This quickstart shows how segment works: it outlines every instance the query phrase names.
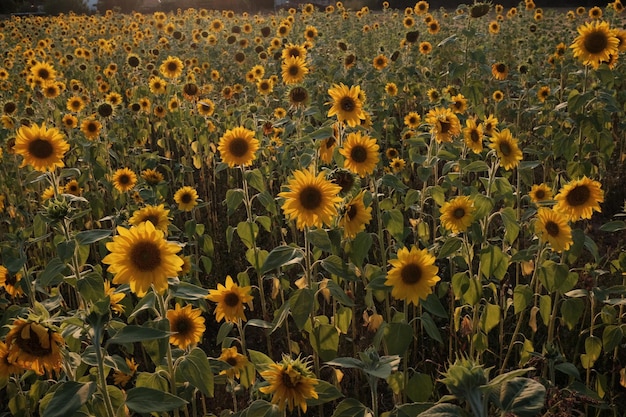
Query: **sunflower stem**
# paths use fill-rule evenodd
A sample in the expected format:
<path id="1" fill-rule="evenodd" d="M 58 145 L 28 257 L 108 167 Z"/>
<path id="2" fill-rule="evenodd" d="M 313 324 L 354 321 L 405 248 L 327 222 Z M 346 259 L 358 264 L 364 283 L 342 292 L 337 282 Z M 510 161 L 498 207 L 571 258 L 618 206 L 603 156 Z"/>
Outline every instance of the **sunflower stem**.
<path id="1" fill-rule="evenodd" d="M 107 415 L 107 417 L 115 417 L 115 413 L 113 407 L 110 396 L 109 396 L 104 367 L 101 343 L 101 335 L 99 331 L 94 332 L 94 338 L 93 342 L 95 349 L 96 359 L 98 370 L 98 376 L 100 388 L 103 398 Z"/>
<path id="2" fill-rule="evenodd" d="M 378 190 L 374 178 L 370 176 L 370 188 L 374 197 L 373 202 L 376 210 L 377 224 L 378 229 L 377 232 L 378 241 L 380 249 L 381 261 L 381 267 L 386 274 L 387 269 L 387 255 L 384 240 L 384 232 L 382 218 L 382 213 L 379 202 Z M 389 292 L 385 292 L 385 297 L 386 319 L 387 323 L 391 323 L 391 301 Z"/>
<path id="3" fill-rule="evenodd" d="M 169 378 L 170 386 L 170 391 L 172 395 L 177 396 L 175 368 L 172 355 L 171 344 L 168 342 L 166 352 L 166 358 L 168 369 Z M 153 284 L 152 289 L 155 294 L 159 309 L 159 313 L 162 318 L 167 317 L 167 306 L 163 296 L 160 292 L 159 294 Z M 174 413 L 174 417 L 179 417 L 179 410 L 175 408 Z"/>

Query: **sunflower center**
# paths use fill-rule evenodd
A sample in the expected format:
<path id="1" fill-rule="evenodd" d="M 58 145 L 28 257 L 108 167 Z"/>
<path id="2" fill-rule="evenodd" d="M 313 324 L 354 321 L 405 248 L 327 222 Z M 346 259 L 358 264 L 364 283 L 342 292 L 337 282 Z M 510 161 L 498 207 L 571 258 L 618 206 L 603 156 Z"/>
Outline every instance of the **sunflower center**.
<path id="1" fill-rule="evenodd" d="M 300 203 L 305 210 L 315 210 L 321 205 L 323 197 L 319 188 L 314 186 L 306 186 L 300 193 L 300 197 L 299 199 Z"/>
<path id="2" fill-rule="evenodd" d="M 162 264 L 161 251 L 158 245 L 150 241 L 139 241 L 130 249 L 130 258 L 133 265 L 141 272 L 149 272 L 155 270 Z"/>
<path id="3" fill-rule="evenodd" d="M 413 263 L 411 263 L 404 266 L 401 271 L 401 278 L 402 282 L 408 285 L 417 284 L 415 283 L 419 282 L 422 276 L 422 270 L 420 266 Z"/>
<path id="4" fill-rule="evenodd" d="M 457 219 L 461 219 L 465 216 L 466 212 L 464 208 L 462 207 L 457 207 L 453 212 L 453 217 Z"/>
<path id="5" fill-rule="evenodd" d="M 283 372 L 282 375 L 282 385 L 287 388 L 289 389 L 293 389 L 297 387 L 298 385 L 298 377 L 288 372 Z"/>
<path id="6" fill-rule="evenodd" d="M 237 137 L 230 141 L 228 148 L 230 153 L 236 157 L 240 158 L 246 155 L 249 149 L 248 141 L 244 138 Z"/>
<path id="7" fill-rule="evenodd" d="M 496 68 L 497 72 L 502 73 L 504 73 L 506 71 L 506 67 L 505 64 L 501 63 L 500 63 L 496 65 Z"/>
<path id="8" fill-rule="evenodd" d="M 335 146 L 336 140 L 334 137 L 330 137 L 325 141 L 324 146 L 327 148 L 325 149 L 330 149 Z"/>
<path id="9" fill-rule="evenodd" d="M 188 204 L 192 202 L 192 197 L 189 193 L 185 193 L 181 195 L 180 200 L 183 204 Z"/>
<path id="10" fill-rule="evenodd" d="M 5 285 L 15 286 L 16 285 L 18 281 L 17 279 L 17 275 L 12 275 L 14 274 L 7 273 L 5 279 Z"/>
<path id="11" fill-rule="evenodd" d="M 28 148 L 29 153 L 38 159 L 46 159 L 52 156 L 54 149 L 52 145 L 49 141 L 39 138 L 37 138 L 29 143 Z"/>
<path id="12" fill-rule="evenodd" d="M 233 292 L 232 291 L 227 293 L 224 297 L 224 303 L 229 307 L 235 307 L 240 303 L 240 299 L 238 294 L 235 292 Z"/>
<path id="13" fill-rule="evenodd" d="M 151 214 L 144 217 L 144 223 L 145 221 L 149 221 L 155 226 L 157 226 L 159 222 L 159 218 L 158 216 L 154 214 Z"/>
<path id="14" fill-rule="evenodd" d="M 297 76 L 298 75 L 300 70 L 298 65 L 291 65 L 288 69 L 288 71 L 289 75 L 293 76 Z"/>
<path id="15" fill-rule="evenodd" d="M 584 46 L 587 51 L 592 54 L 600 53 L 605 50 L 608 45 L 608 39 L 606 34 L 602 31 L 595 31 L 590 33 L 584 37 Z"/>
<path id="16" fill-rule="evenodd" d="M 32 355 L 36 357 L 43 357 L 51 353 L 51 347 L 46 348 L 42 345 L 37 332 L 32 329 L 33 326 L 41 326 L 37 324 L 30 324 L 28 332 L 28 338 L 23 338 L 23 332 L 16 338 L 16 342 L 19 348 L 26 353 Z M 50 345 L 51 340 L 48 340 L 46 344 Z M 48 332 L 45 333 L 50 338 Z"/>
<path id="17" fill-rule="evenodd" d="M 340 106 L 343 111 L 349 112 L 353 111 L 356 107 L 356 104 L 354 100 L 350 97 L 343 97 L 340 102 Z"/>
<path id="18" fill-rule="evenodd" d="M 548 234 L 553 237 L 557 237 L 559 234 L 560 229 L 558 224 L 552 221 L 548 221 L 545 225 L 545 228 Z"/>
<path id="19" fill-rule="evenodd" d="M 290 95 L 292 102 L 296 103 L 300 103 L 304 102 L 307 98 L 308 94 L 305 88 L 297 87 L 293 89 L 292 89 L 290 93 Z"/>
<path id="20" fill-rule="evenodd" d="M 470 133 L 470 138 L 471 142 L 476 143 L 477 143 L 480 141 L 480 137 L 477 131 L 473 129 Z"/>
<path id="21" fill-rule="evenodd" d="M 130 184 L 131 180 L 130 181 L 130 176 L 126 174 L 123 174 L 118 177 L 118 183 L 122 185 L 126 185 Z"/>
<path id="22" fill-rule="evenodd" d="M 237 364 L 237 359 L 233 357 L 230 357 L 226 359 L 226 362 L 233 367 L 235 367 Z"/>
<path id="23" fill-rule="evenodd" d="M 544 199 L 546 195 L 544 190 L 540 190 L 542 189 L 535 191 L 535 198 L 538 199 Z"/>
<path id="24" fill-rule="evenodd" d="M 350 220 L 355 218 L 358 213 L 358 209 L 355 204 L 351 204 L 348 208 L 346 214 L 347 218 Z"/>
<path id="25" fill-rule="evenodd" d="M 178 66 L 176 62 L 169 62 L 167 66 L 167 70 L 171 72 L 174 72 L 178 70 Z"/>
<path id="26" fill-rule="evenodd" d="M 512 151 L 511 146 L 507 143 L 501 143 L 499 148 L 501 153 L 506 157 L 510 155 Z"/>
<path id="27" fill-rule="evenodd" d="M 95 132 L 97 131 L 97 127 L 95 123 L 89 123 L 87 126 L 87 130 L 90 132 Z"/>
<path id="28" fill-rule="evenodd" d="M 574 187 L 567 195 L 566 199 L 568 206 L 580 206 L 586 204 L 590 197 L 590 191 L 588 187 L 583 185 Z"/>
<path id="29" fill-rule="evenodd" d="M 182 335 L 188 334 L 193 328 L 193 325 L 191 321 L 187 318 L 183 317 L 184 318 L 179 318 L 171 323 L 171 330 L 178 333 Z"/>
<path id="30" fill-rule="evenodd" d="M 440 126 L 440 131 L 442 134 L 446 134 L 450 129 L 451 128 L 451 124 L 446 120 L 442 120 L 439 122 Z"/>
<path id="31" fill-rule="evenodd" d="M 46 80 L 50 77 L 50 74 L 48 70 L 44 68 L 38 70 L 38 74 L 39 78 Z"/>
<path id="32" fill-rule="evenodd" d="M 357 145 L 359 146 L 355 146 L 351 149 L 350 156 L 350 157 L 354 162 L 361 163 L 365 162 L 367 159 L 367 151 L 363 146 Z"/>

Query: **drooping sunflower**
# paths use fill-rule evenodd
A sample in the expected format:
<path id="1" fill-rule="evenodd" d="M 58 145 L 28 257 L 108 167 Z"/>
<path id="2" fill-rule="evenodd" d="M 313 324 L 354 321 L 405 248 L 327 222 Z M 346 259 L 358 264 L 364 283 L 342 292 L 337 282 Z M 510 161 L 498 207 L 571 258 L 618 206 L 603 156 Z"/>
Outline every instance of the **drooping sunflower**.
<path id="1" fill-rule="evenodd" d="M 3 342 L 0 341 L 0 380 L 7 380 L 10 376 L 15 375 L 19 375 L 23 373 L 25 369 L 12 362 L 9 361 L 8 358 L 9 351 L 7 345 Z"/>
<path id="2" fill-rule="evenodd" d="M 583 178 L 572 181 L 562 187 L 555 198 L 557 202 L 555 210 L 564 213 L 569 221 L 575 222 L 581 219 L 590 219 L 594 211 L 601 212 L 600 203 L 604 202 L 604 192 L 601 188 L 601 183 L 590 179 L 585 176 Z"/>
<path id="3" fill-rule="evenodd" d="M 477 124 L 476 118 L 472 117 L 466 120 L 466 126 L 463 130 L 464 142 L 466 147 L 470 149 L 477 154 L 481 153 L 483 148 L 483 128 L 482 124 Z"/>
<path id="4" fill-rule="evenodd" d="M 81 124 L 80 130 L 84 134 L 87 139 L 92 140 L 96 139 L 100 134 L 101 129 L 102 125 L 99 121 L 91 119 L 85 119 Z"/>
<path id="5" fill-rule="evenodd" d="M 57 167 L 64 167 L 63 157 L 69 149 L 69 144 L 65 141 L 62 133 L 56 128 L 46 128 L 45 123 L 40 126 L 36 124 L 30 126 L 23 126 L 18 129 L 14 146 L 13 151 L 24 158 L 21 166 L 31 165 L 35 170 L 43 172 L 55 169 Z"/>
<path id="6" fill-rule="evenodd" d="M 332 105 L 328 112 L 327 116 L 331 117 L 336 115 L 338 121 L 347 123 L 350 127 L 354 127 L 360 124 L 361 120 L 367 119 L 362 107 L 362 101 L 359 97 L 361 96 L 361 90 L 360 86 L 353 86 L 349 87 L 341 83 L 339 85 L 335 84 L 328 90 L 328 94 L 332 97 Z"/>
<path id="7" fill-rule="evenodd" d="M 435 257 L 429 253 L 425 248 L 421 250 L 414 246 L 410 250 L 406 247 L 399 250 L 397 254 L 397 258 L 390 261 L 392 268 L 389 270 L 385 284 L 392 287 L 391 295 L 396 299 L 404 300 L 415 305 L 419 304 L 419 299 L 426 299 L 428 295 L 432 293 L 432 287 L 441 279 L 437 275 L 438 267 L 434 265 Z"/>
<path id="8" fill-rule="evenodd" d="M 215 316 L 217 322 L 221 322 L 224 318 L 225 322 L 235 323 L 239 320 L 246 321 L 244 310 L 244 304 L 251 305 L 253 298 L 251 294 L 251 286 L 246 286 L 240 287 L 238 284 L 234 283 L 231 277 L 227 276 L 224 285 L 217 283 L 217 289 L 213 290 L 209 290 L 209 294 L 205 298 L 216 303 Z"/>
<path id="9" fill-rule="evenodd" d="M 197 345 L 201 340 L 206 329 L 205 324 L 205 319 L 201 315 L 201 310 L 198 308 L 194 309 L 189 304 L 181 308 L 180 304 L 176 304 L 175 309 L 168 309 L 166 315 L 170 325 L 170 331 L 174 333 L 169 338 L 170 343 L 184 350 L 191 346 Z"/>
<path id="10" fill-rule="evenodd" d="M 130 190 L 136 186 L 137 180 L 136 174 L 128 168 L 124 167 L 126 168 L 121 168 L 115 171 L 113 175 L 112 180 L 114 187 L 120 192 L 125 192 Z"/>
<path id="11" fill-rule="evenodd" d="M 177 190 L 174 196 L 174 200 L 178 205 L 179 210 L 184 211 L 191 211 L 198 203 L 198 196 L 197 191 L 193 188 L 189 186 L 184 186 Z"/>
<path id="12" fill-rule="evenodd" d="M 504 80 L 507 78 L 508 74 L 508 69 L 507 65 L 501 62 L 497 62 L 497 63 L 492 64 L 491 71 L 493 76 L 498 80 Z"/>
<path id="13" fill-rule="evenodd" d="M 290 412 L 297 406 L 306 414 L 307 408 L 307 404 L 306 400 L 312 398 L 318 398 L 318 394 L 314 387 L 319 383 L 310 370 L 308 364 L 299 358 L 293 359 L 284 355 L 282 361 L 274 364 L 270 364 L 270 369 L 261 372 L 261 375 L 270 385 L 260 388 L 260 392 L 272 395 L 271 403 L 278 405 L 282 411 L 287 406 Z"/>
<path id="14" fill-rule="evenodd" d="M 320 160 L 328 165 L 332 161 L 333 157 L 334 151 L 337 145 L 337 139 L 333 136 L 324 139 L 320 142 L 319 153 Z"/>
<path id="15" fill-rule="evenodd" d="M 453 138 L 459 135 L 461 131 L 461 127 L 459 119 L 450 109 L 438 107 L 429 111 L 425 119 L 426 122 L 431 125 L 431 134 L 434 135 L 435 139 L 438 143 L 452 142 Z"/>
<path id="16" fill-rule="evenodd" d="M 24 293 L 20 283 L 22 276 L 20 272 L 13 274 L 8 271 L 6 267 L 0 265 L 0 286 L 4 288 L 7 293 L 13 298 L 21 296 Z"/>
<path id="17" fill-rule="evenodd" d="M 590 65 L 596 70 L 602 62 L 609 62 L 612 56 L 618 55 L 619 47 L 619 40 L 607 22 L 596 20 L 595 21 L 586 23 L 577 29 L 579 34 L 574 40 L 570 47 L 573 51 L 573 55 L 581 61 L 585 65 Z"/>
<path id="18" fill-rule="evenodd" d="M 537 217 L 534 224 L 535 232 L 541 241 L 550 244 L 553 251 L 560 252 L 568 250 L 573 242 L 571 228 L 566 215 L 550 208 L 542 207 L 537 210 Z"/>
<path id="19" fill-rule="evenodd" d="M 283 60 L 281 67 L 283 82 L 288 85 L 293 84 L 301 83 L 306 75 L 309 71 L 308 67 L 307 69 L 305 58 L 299 57 L 288 57 Z"/>
<path id="20" fill-rule="evenodd" d="M 468 196 L 459 196 L 443 204 L 440 210 L 440 220 L 443 227 L 448 230 L 454 233 L 458 233 L 466 231 L 473 221 L 473 215 L 475 208 L 472 199 Z"/>
<path id="21" fill-rule="evenodd" d="M 321 172 L 316 176 L 312 171 L 308 170 L 296 170 L 293 174 L 293 178 L 289 180 L 287 187 L 290 191 L 284 191 L 277 195 L 285 199 L 282 208 L 285 215 L 291 220 L 295 220 L 298 229 L 303 230 L 307 227 L 321 227 L 325 224 L 329 225 L 337 214 L 337 207 L 341 200 L 338 194 L 341 190 L 341 187 L 331 182 L 325 178 L 325 173 Z"/>
<path id="22" fill-rule="evenodd" d="M 551 200 L 553 196 L 552 194 L 552 190 L 545 182 L 540 184 L 536 184 L 531 187 L 529 194 L 530 198 L 533 203 L 539 203 L 545 201 Z"/>
<path id="23" fill-rule="evenodd" d="M 231 380 L 235 378 L 239 379 L 241 373 L 244 369 L 248 363 L 248 358 L 244 355 L 239 353 L 236 346 L 228 348 L 223 348 L 221 354 L 218 359 L 219 360 L 226 363 L 231 366 L 230 368 L 220 371 L 219 375 L 226 375 L 227 378 Z"/>
<path id="24" fill-rule="evenodd" d="M 149 221 L 154 225 L 156 229 L 160 230 L 166 234 L 170 223 L 169 214 L 170 210 L 165 208 L 164 204 L 157 205 L 159 206 L 149 205 L 135 211 L 129 220 L 129 224 L 133 226 L 137 226 L 142 223 Z"/>
<path id="25" fill-rule="evenodd" d="M 255 137 L 255 132 L 240 126 L 228 131 L 220 138 L 218 149 L 223 161 L 231 167 L 238 165 L 246 166 L 251 164 L 256 157 L 256 152 L 259 148 L 259 142 Z"/>
<path id="26" fill-rule="evenodd" d="M 339 223 L 343 227 L 344 233 L 344 237 L 352 239 L 369 224 L 372 218 L 372 207 L 366 207 L 363 200 L 364 196 L 364 191 L 362 191 L 352 199 L 345 207 L 343 211 L 343 215 Z"/>
<path id="27" fill-rule="evenodd" d="M 404 118 L 404 124 L 408 127 L 412 129 L 415 129 L 419 127 L 421 120 L 421 116 L 416 112 L 412 111 L 407 114 Z"/>
<path id="28" fill-rule="evenodd" d="M 62 349 L 65 344 L 62 336 L 54 329 L 46 325 L 27 319 L 16 319 L 11 326 L 11 328 L 6 337 L 5 342 L 8 349 L 6 361 L 22 368 L 32 370 L 39 375 L 50 374 L 60 371 L 62 366 Z"/>
<path id="29" fill-rule="evenodd" d="M 495 150 L 500 162 L 500 164 L 505 170 L 509 170 L 515 168 L 523 158 L 523 154 L 518 145 L 518 140 L 513 137 L 509 129 L 507 128 L 499 132 L 495 132 L 491 137 L 491 144 L 488 146 L 492 149 Z"/>
<path id="30" fill-rule="evenodd" d="M 168 56 L 168 58 L 160 65 L 159 69 L 162 75 L 170 79 L 174 79 L 178 78 L 182 74 L 184 66 L 183 62 L 177 57 Z"/>
<path id="31" fill-rule="evenodd" d="M 155 169 L 148 168 L 141 172 L 141 176 L 147 184 L 153 186 L 158 184 L 162 181 L 164 180 L 164 176 L 160 172 Z"/>
<path id="32" fill-rule="evenodd" d="M 111 310 L 120 314 L 124 313 L 124 305 L 120 304 L 121 300 L 125 298 L 125 292 L 117 292 L 116 287 L 111 286 L 111 284 L 108 280 L 104 280 L 104 295 L 109 296 L 110 302 L 110 306 Z"/>
<path id="33" fill-rule="evenodd" d="M 362 135 L 361 132 L 351 132 L 347 137 L 339 151 L 345 158 L 343 167 L 357 174 L 363 178 L 367 175 L 373 173 L 380 159 L 379 150 L 379 146 L 374 138 L 367 135 Z"/>

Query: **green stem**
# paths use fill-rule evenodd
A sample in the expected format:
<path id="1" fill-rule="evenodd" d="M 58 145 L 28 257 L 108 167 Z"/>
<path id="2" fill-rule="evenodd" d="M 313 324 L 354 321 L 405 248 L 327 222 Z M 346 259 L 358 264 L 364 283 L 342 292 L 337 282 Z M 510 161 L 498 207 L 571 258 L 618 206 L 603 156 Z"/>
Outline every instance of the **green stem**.
<path id="1" fill-rule="evenodd" d="M 170 393 L 175 396 L 177 396 L 176 382 L 175 367 L 173 360 L 171 346 L 169 342 L 166 351 L 166 358 L 168 369 L 170 388 Z M 153 286 L 152 288 L 156 296 L 157 301 L 159 309 L 159 313 L 162 317 L 166 317 L 167 309 L 166 303 L 162 294 L 159 293 Z M 175 408 L 174 413 L 175 417 L 179 417 L 179 410 Z"/>
<path id="2" fill-rule="evenodd" d="M 377 225 L 377 236 L 380 249 L 381 261 L 381 266 L 386 275 L 387 267 L 387 256 L 386 247 L 384 243 L 384 233 L 382 217 L 382 213 L 378 198 L 378 189 L 374 180 L 374 178 L 370 177 L 370 188 L 374 197 L 373 202 L 376 211 Z M 387 323 L 391 323 L 391 302 L 389 292 L 385 292 L 385 312 L 386 316 L 385 318 Z"/>
<path id="3" fill-rule="evenodd" d="M 104 371 L 104 367 L 101 343 L 101 335 L 99 331 L 94 335 L 94 344 L 97 364 L 98 370 L 98 379 L 104 402 L 106 411 L 108 417 L 115 417 L 115 413 L 113 407 L 108 391 L 106 379 L 106 375 Z"/>

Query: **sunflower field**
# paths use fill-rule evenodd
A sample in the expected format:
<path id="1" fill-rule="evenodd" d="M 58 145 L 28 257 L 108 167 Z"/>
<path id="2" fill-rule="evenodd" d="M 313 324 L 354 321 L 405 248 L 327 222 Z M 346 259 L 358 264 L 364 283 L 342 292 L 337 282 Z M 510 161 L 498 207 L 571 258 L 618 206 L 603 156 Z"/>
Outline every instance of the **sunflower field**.
<path id="1" fill-rule="evenodd" d="M 435 11 L 423 0 L 402 11 L 385 1 L 382 10 L 349 9 L 340 2 L 321 10 L 313 5 L 258 14 L 188 8 L 174 13 L 35 16 L 11 16 L 0 23 L 0 416 L 36 417 L 205 416 L 272 417 L 306 415 L 341 417 L 480 416 L 623 416 L 626 403 L 626 69 L 619 54 L 626 49 L 625 14 L 620 0 L 603 7 L 543 10 L 528 0 L 513 8 L 483 2 Z"/>

